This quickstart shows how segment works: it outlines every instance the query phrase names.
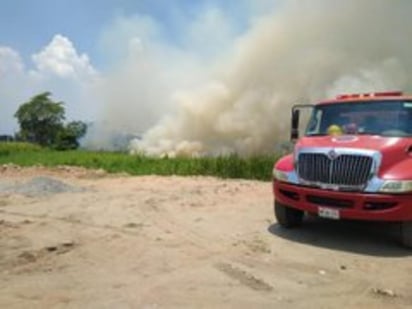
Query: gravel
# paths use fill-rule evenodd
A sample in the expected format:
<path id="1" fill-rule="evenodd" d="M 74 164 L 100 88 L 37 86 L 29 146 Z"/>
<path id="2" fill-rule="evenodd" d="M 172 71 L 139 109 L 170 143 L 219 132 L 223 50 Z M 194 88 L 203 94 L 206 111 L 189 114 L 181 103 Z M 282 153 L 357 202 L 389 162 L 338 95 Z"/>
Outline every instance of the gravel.
<path id="1" fill-rule="evenodd" d="M 41 196 L 45 196 L 62 193 L 71 193 L 82 192 L 86 190 L 80 187 L 72 186 L 54 178 L 42 176 L 38 176 L 40 177 L 35 177 L 28 181 L 24 183 L 16 183 L 0 182 L 0 193 L 14 193 L 35 197 Z"/>

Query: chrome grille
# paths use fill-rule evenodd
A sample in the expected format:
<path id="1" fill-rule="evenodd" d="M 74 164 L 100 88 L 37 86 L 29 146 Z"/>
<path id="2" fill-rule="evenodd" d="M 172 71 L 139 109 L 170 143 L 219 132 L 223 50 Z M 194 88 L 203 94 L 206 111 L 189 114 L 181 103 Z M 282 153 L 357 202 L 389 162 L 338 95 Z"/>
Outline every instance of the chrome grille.
<path id="1" fill-rule="evenodd" d="M 298 157 L 298 174 L 301 179 L 307 182 L 315 184 L 322 184 L 335 185 L 349 187 L 361 187 L 365 185 L 370 177 L 373 165 L 373 157 L 363 155 L 341 154 L 332 159 L 323 153 L 300 153 Z"/>

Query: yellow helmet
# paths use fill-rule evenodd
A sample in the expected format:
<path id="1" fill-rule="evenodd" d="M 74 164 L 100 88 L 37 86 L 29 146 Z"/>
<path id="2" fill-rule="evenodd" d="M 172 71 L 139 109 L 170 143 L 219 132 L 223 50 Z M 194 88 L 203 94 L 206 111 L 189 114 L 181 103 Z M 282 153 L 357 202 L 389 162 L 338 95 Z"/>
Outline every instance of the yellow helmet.
<path id="1" fill-rule="evenodd" d="M 333 136 L 342 135 L 343 133 L 343 131 L 341 127 L 337 125 L 333 124 L 328 127 L 327 132 L 328 134 Z"/>

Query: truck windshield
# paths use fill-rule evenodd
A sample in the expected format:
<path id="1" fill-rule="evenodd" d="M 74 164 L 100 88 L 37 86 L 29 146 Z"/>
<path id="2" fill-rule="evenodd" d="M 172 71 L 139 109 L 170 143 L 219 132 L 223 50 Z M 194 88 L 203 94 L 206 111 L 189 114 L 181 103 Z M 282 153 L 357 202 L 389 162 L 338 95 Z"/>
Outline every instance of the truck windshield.
<path id="1" fill-rule="evenodd" d="M 412 101 L 394 101 L 384 100 L 382 101 L 348 102 L 340 103 L 323 104 L 314 107 L 306 132 L 306 136 L 327 135 L 334 131 L 343 134 L 365 134 L 398 137 L 412 136 Z"/>

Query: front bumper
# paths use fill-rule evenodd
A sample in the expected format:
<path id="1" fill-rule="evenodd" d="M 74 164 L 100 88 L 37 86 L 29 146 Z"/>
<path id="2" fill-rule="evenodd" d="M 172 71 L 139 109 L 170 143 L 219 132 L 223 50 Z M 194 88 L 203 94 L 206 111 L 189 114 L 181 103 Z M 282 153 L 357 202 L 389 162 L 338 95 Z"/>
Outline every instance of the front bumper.
<path id="1" fill-rule="evenodd" d="M 281 203 L 314 214 L 318 213 L 319 206 L 340 209 L 340 218 L 365 220 L 388 221 L 412 221 L 412 194 L 397 194 L 397 195 L 357 192 L 344 192 L 321 189 L 296 185 L 274 180 L 273 184 L 273 188 L 276 199 Z"/>

